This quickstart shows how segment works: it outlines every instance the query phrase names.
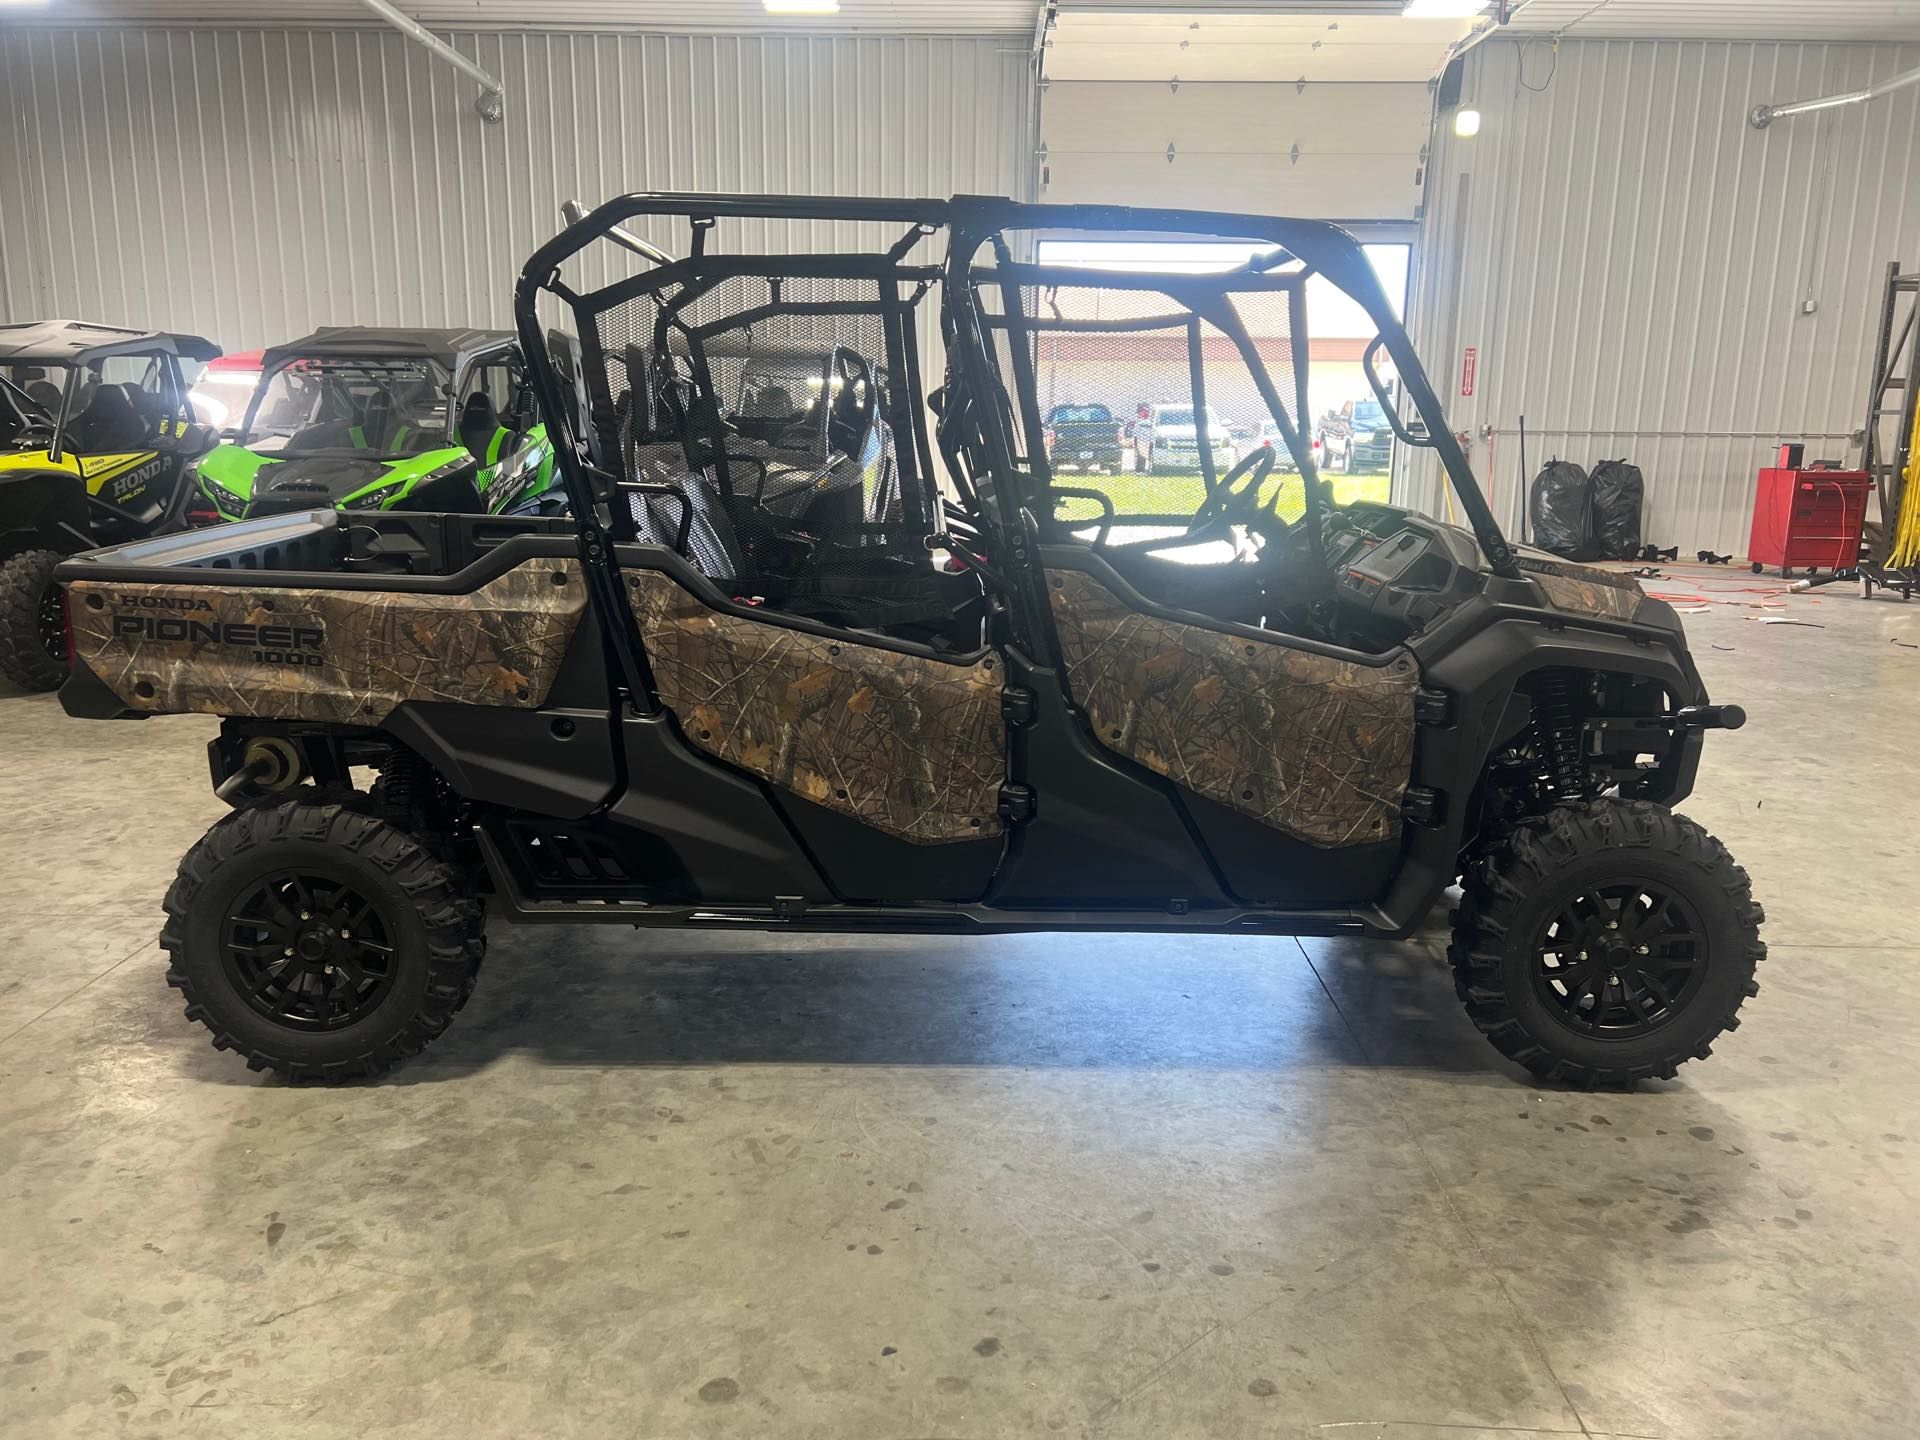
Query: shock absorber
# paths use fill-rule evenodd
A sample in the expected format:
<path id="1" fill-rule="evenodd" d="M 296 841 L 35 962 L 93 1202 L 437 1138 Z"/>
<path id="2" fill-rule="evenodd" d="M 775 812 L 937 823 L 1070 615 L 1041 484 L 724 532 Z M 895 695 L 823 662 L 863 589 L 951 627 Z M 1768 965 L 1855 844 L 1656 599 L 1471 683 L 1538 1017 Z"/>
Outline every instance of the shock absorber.
<path id="1" fill-rule="evenodd" d="M 1579 799 L 1585 797 L 1587 776 L 1582 750 L 1581 731 L 1575 703 L 1575 680 L 1567 670 L 1543 671 L 1535 681 L 1532 726 L 1535 751 L 1553 791 L 1553 798 L 1560 800 Z"/>
<path id="2" fill-rule="evenodd" d="M 434 773 L 427 763 L 411 751 L 402 747 L 394 747 L 381 766 L 377 796 L 382 814 L 392 822 L 411 827 L 432 815 L 434 797 Z"/>

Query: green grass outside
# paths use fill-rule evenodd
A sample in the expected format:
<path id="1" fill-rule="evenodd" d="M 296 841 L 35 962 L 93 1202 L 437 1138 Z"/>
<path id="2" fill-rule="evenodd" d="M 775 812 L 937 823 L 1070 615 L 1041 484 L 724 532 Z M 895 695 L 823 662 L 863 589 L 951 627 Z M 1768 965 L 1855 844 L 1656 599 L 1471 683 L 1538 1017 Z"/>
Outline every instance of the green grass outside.
<path id="1" fill-rule="evenodd" d="M 1120 516 L 1146 514 L 1189 515 L 1197 510 L 1206 491 L 1200 474 L 1150 474 L 1132 472 L 1116 475 L 1060 474 L 1055 482 L 1070 487 L 1099 490 L 1109 497 Z M 1386 471 L 1345 474 L 1323 474 L 1322 479 L 1330 487 L 1336 505 L 1361 501 L 1388 502 L 1391 479 Z M 1304 508 L 1300 479 L 1297 474 L 1275 474 L 1262 486 L 1263 496 L 1270 500 L 1278 495 L 1278 515 L 1290 521 L 1298 519 Z M 1099 510 L 1092 501 L 1065 499 L 1057 512 L 1066 521 L 1092 520 Z"/>

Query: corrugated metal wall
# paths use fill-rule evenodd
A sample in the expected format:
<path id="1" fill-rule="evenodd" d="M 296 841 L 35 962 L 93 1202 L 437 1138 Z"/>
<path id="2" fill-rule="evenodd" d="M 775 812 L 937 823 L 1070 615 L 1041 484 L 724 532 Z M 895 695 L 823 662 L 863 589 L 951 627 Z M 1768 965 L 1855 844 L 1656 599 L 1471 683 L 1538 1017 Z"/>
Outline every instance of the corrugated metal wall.
<path id="1" fill-rule="evenodd" d="M 560 228 L 559 202 L 650 189 L 945 196 L 955 192 L 1031 194 L 1029 37 L 786 37 L 555 33 L 454 33 L 451 43 L 499 76 L 507 88 L 505 124 L 484 126 L 471 110 L 474 85 L 389 30 L 48 29 L 0 27 L 0 320 L 70 316 L 207 334 L 230 349 L 254 348 L 329 323 L 510 325 L 510 288 L 526 255 Z M 826 235 L 799 226 L 767 242 L 818 249 Z M 660 227 L 649 238 L 679 250 L 685 236 Z"/>
<path id="2" fill-rule="evenodd" d="M 1920 91 L 1909 90 L 1870 105 L 1751 129 L 1746 117 L 1754 104 L 1849 90 L 1920 64 L 1920 46 L 1594 41 L 1548 44 L 1491 40 L 1469 54 L 1461 103 L 1482 110 L 1482 134 L 1461 142 L 1444 126 L 1429 181 L 1415 319 L 1416 339 L 1457 429 L 1476 432 L 1472 458 L 1504 524 L 1518 536 L 1523 487 L 1514 426 L 1524 411 L 1532 469 L 1554 453 L 1586 463 L 1625 454 L 1646 470 L 1650 542 L 1744 553 L 1756 470 L 1780 439 L 1823 434 L 1809 454 L 1857 460 L 1858 449 L 1842 437 L 1860 429 L 1886 262 L 1920 260 Z M 1396 490 L 1414 505 L 1444 514 L 1437 467 L 1421 456 L 1403 464 Z M 1479 352 L 1474 396 L 1460 396 L 1464 348 Z M 1492 452 L 1478 434 L 1483 423 L 1497 427 Z"/>

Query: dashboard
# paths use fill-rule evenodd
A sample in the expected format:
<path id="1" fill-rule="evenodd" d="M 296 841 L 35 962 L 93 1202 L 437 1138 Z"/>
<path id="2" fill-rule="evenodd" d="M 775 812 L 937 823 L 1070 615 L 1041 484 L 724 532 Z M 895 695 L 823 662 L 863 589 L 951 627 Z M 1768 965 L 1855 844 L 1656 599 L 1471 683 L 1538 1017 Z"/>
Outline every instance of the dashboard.
<path id="1" fill-rule="evenodd" d="M 1357 643 L 1363 648 L 1400 643 L 1481 590 L 1484 582 L 1478 547 L 1469 532 L 1386 506 L 1360 505 L 1343 507 L 1328 518 L 1325 553 L 1337 602 L 1334 625 L 1341 643 Z"/>

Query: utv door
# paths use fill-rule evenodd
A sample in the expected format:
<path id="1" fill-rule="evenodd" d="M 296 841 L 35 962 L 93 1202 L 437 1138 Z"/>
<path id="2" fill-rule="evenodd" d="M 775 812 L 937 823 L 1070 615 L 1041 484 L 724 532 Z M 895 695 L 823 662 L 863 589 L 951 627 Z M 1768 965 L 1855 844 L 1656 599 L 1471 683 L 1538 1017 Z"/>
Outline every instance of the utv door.
<path id="1" fill-rule="evenodd" d="M 1400 849 L 1403 801 L 1413 760 L 1417 663 L 1404 650 L 1381 656 L 1342 653 L 1269 630 L 1155 604 L 1089 548 L 1060 546 L 1043 551 L 1049 606 L 1060 656 L 1060 679 L 1069 703 L 1097 745 L 1170 781 L 1181 806 L 1234 898 L 1257 904 L 1341 905 L 1379 897 Z M 1048 803 L 1044 776 L 1036 777 L 1037 805 Z"/>
<path id="2" fill-rule="evenodd" d="M 129 453 L 78 457 L 88 493 L 99 504 L 94 513 L 95 529 L 104 540 L 131 538 L 175 527 L 183 511 L 187 494 L 186 474 L 190 464 L 213 445 L 213 431 L 195 420 L 173 354 L 160 351 L 110 356 L 100 366 L 100 386 L 117 388 L 125 399 L 126 430 L 115 437 L 115 447 Z"/>
<path id="3" fill-rule="evenodd" d="M 631 787 L 619 818 L 653 832 L 683 858 L 688 886 L 701 899 L 764 903 L 776 893 L 767 875 L 802 873 L 808 856 L 826 881 L 826 894 L 788 886 L 800 898 L 878 901 L 971 900 L 985 893 L 1004 847 L 1000 799 L 1005 772 L 1006 725 L 1002 712 L 1004 658 L 994 649 L 949 658 L 874 634 L 840 631 L 731 597 L 664 546 L 620 546 L 624 588 L 655 697 L 674 734 L 660 735 L 658 719 L 629 722 Z M 690 773 L 677 756 L 679 746 L 697 758 Z M 741 853 L 760 856 L 759 867 L 739 863 Z M 696 858 L 710 850 L 715 862 L 707 868 Z M 782 832 L 798 842 L 788 856 Z"/>
<path id="4" fill-rule="evenodd" d="M 1020 263 L 1004 255 L 975 270 L 974 295 L 1009 395 L 1007 488 L 1035 496 L 1029 513 L 1041 555 L 1030 577 L 1072 723 L 1130 774 L 1157 776 L 1226 892 L 1241 903 L 1320 908 L 1379 898 L 1400 852 L 1403 798 L 1412 768 L 1418 664 L 1402 645 L 1366 653 L 1331 641 L 1337 594 L 1325 551 L 1326 501 L 1298 427 L 1307 405 L 1305 266 L 1242 267 L 1199 278 Z M 1055 482 L 1042 446 L 1044 405 L 1061 395 L 1102 400 L 1132 392 L 1162 397 L 1134 428 L 1155 463 L 1129 475 Z M 1045 817 L 1057 775 L 1018 773 Z M 1295 462 L 1287 471 L 1256 440 L 1271 423 Z M 1193 421 L 1193 441 L 1172 452 L 1169 415 Z M 1191 891 L 1139 896 L 1141 902 L 1176 903 Z"/>

